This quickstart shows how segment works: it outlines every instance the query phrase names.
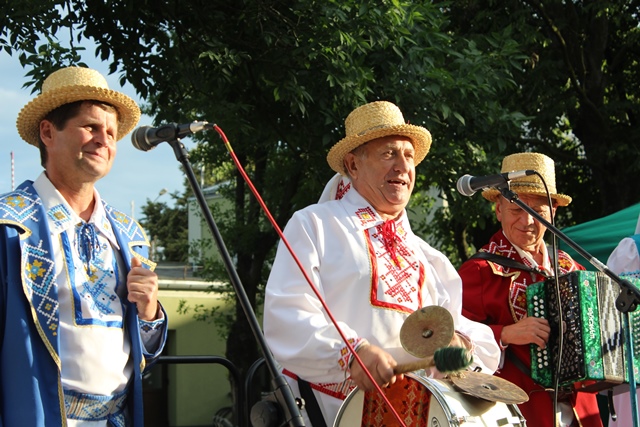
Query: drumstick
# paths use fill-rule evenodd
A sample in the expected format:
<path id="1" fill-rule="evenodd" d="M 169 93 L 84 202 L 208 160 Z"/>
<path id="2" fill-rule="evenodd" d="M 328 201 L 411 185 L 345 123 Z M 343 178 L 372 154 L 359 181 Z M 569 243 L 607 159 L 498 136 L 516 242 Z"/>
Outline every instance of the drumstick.
<path id="1" fill-rule="evenodd" d="M 400 364 L 394 368 L 394 374 L 401 374 L 427 368 L 435 367 L 442 373 L 456 372 L 467 368 L 473 361 L 473 356 L 467 349 L 460 347 L 444 347 L 436 350 L 433 356 L 429 356 L 417 361 Z"/>
<path id="2" fill-rule="evenodd" d="M 417 361 L 399 364 L 394 368 L 394 375 L 402 374 L 419 370 L 424 369 L 430 368 L 436 366 L 432 356 L 430 356 L 423 359 Z"/>

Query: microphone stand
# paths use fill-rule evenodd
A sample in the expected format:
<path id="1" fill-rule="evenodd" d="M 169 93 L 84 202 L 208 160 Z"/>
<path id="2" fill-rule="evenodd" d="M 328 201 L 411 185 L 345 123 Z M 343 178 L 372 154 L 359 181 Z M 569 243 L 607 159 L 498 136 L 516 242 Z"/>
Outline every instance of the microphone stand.
<path id="1" fill-rule="evenodd" d="M 616 300 L 616 307 L 623 315 L 623 324 L 627 366 L 629 381 L 631 407 L 632 411 L 633 427 L 639 427 L 640 421 L 638 410 L 636 383 L 633 362 L 634 355 L 633 350 L 633 337 L 631 333 L 630 324 L 629 313 L 635 310 L 640 300 L 640 291 L 628 280 L 622 279 L 610 270 L 601 262 L 590 254 L 530 207 L 524 203 L 518 198 L 517 194 L 511 191 L 507 181 L 506 183 L 496 187 L 507 200 L 517 205 L 541 223 L 545 225 L 552 233 L 561 239 L 577 252 L 599 271 L 605 274 L 618 284 L 621 291 Z"/>
<path id="2" fill-rule="evenodd" d="M 224 242 L 210 211 L 188 158 L 188 153 L 178 137 L 167 141 L 173 149 L 177 160 L 183 165 L 186 175 L 221 255 L 235 292 L 250 325 L 253 333 L 261 349 L 272 379 L 272 385 L 279 408 L 284 409 L 284 417 L 286 424 L 295 427 L 304 427 L 305 424 L 291 390 L 283 375 L 279 372 L 276 362 L 267 345 L 258 322 L 247 295 L 233 264 L 231 257 L 227 250 Z"/>

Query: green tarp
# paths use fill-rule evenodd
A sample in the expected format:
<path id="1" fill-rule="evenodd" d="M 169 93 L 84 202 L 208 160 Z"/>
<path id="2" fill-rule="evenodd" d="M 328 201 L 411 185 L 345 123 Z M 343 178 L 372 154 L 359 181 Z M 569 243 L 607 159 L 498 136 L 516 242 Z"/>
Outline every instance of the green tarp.
<path id="1" fill-rule="evenodd" d="M 640 203 L 639 203 L 607 216 L 560 230 L 578 245 L 592 256 L 604 264 L 606 264 L 609 256 L 621 239 L 634 234 L 640 212 Z M 560 239 L 558 240 L 560 248 L 566 251 L 579 263 L 589 270 L 596 270 L 589 261 L 579 254 Z"/>

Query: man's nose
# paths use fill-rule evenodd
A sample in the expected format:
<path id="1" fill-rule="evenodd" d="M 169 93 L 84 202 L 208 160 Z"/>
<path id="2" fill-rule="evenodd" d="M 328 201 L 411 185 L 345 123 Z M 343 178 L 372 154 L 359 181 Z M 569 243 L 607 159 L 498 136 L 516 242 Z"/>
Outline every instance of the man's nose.
<path id="1" fill-rule="evenodd" d="M 398 160 L 396 161 L 395 166 L 398 171 L 406 171 L 410 169 L 410 166 L 413 160 L 404 156 L 398 156 Z"/>
<path id="2" fill-rule="evenodd" d="M 95 143 L 100 146 L 108 146 L 109 144 L 113 142 L 113 138 L 111 137 L 109 132 L 105 129 L 98 129 L 93 132 L 93 138 Z"/>

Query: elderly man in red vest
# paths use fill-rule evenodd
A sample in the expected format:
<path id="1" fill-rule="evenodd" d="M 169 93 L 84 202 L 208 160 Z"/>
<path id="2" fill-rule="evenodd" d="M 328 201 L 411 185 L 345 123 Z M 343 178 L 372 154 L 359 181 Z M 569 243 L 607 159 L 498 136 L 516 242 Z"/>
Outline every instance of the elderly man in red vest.
<path id="1" fill-rule="evenodd" d="M 459 271 L 463 284 L 463 314 L 470 319 L 489 325 L 502 351 L 501 365 L 495 374 L 523 388 L 529 394 L 529 402 L 518 405 L 529 426 L 542 427 L 553 427 L 557 425 L 553 413 L 553 395 L 534 382 L 529 373 L 531 363 L 530 350 L 532 344 L 544 349 L 549 338 L 550 328 L 546 319 L 527 316 L 526 289 L 530 284 L 542 281 L 554 274 L 550 251 L 543 239 L 546 227 L 518 206 L 502 196 L 498 190 L 494 188 L 483 190 L 483 196 L 495 204 L 496 216 L 502 227 L 478 253 L 461 265 Z M 519 198 L 549 222 L 555 214 L 557 207 L 569 205 L 571 197 L 556 192 L 554 161 L 540 153 L 518 153 L 503 158 L 502 172 L 521 170 L 536 170 L 541 174 L 549 189 L 552 205 L 548 204 L 546 190 L 537 174 L 511 181 L 511 189 Z M 602 423 L 595 395 L 586 393 L 574 393 L 559 402 L 556 416 L 561 427 L 601 427 Z M 558 267 L 560 276 L 584 268 L 563 251 L 558 251 Z"/>

